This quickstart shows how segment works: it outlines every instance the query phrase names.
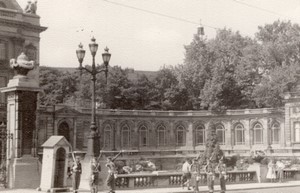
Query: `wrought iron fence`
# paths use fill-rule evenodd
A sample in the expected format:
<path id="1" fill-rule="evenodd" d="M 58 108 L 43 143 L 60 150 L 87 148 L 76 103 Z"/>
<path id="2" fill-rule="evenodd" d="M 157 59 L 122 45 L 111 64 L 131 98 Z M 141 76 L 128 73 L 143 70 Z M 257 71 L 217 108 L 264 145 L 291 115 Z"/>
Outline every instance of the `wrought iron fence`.
<path id="1" fill-rule="evenodd" d="M 1 155 L 0 162 L 0 188 L 6 188 L 7 186 L 7 175 L 6 158 L 6 154 L 7 150 L 6 146 L 7 144 L 7 140 L 8 138 L 12 138 L 12 134 L 8 134 L 7 132 L 7 128 L 4 122 L 3 121 L 1 125 L 0 123 L 0 148 L 1 146 L 0 150 L 1 152 L 0 157 Z"/>

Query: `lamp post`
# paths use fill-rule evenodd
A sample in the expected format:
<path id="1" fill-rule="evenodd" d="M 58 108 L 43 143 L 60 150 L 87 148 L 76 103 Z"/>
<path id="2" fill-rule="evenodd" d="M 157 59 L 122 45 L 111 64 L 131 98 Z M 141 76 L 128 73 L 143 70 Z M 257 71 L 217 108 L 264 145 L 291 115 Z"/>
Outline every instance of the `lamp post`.
<path id="1" fill-rule="evenodd" d="M 80 74 L 84 70 L 89 73 L 92 77 L 91 79 L 92 81 L 92 113 L 91 117 L 90 134 L 88 138 L 88 145 L 87 156 L 93 157 L 97 157 L 99 155 L 100 151 L 100 146 L 98 138 L 99 138 L 97 131 L 96 120 L 96 102 L 95 93 L 96 87 L 95 89 L 96 81 L 96 75 L 102 72 L 104 72 L 106 77 L 106 82 L 107 80 L 108 66 L 110 60 L 111 54 L 110 55 L 109 50 L 106 46 L 105 51 L 102 55 L 103 60 L 104 64 L 104 68 L 98 69 L 96 67 L 95 62 L 95 58 L 98 48 L 98 44 L 96 43 L 96 39 L 93 37 L 89 46 L 90 51 L 93 58 L 92 61 L 92 68 L 83 67 L 82 64 L 83 60 L 85 56 L 85 49 L 84 51 L 83 46 L 80 42 L 79 47 L 76 51 L 77 56 L 79 63 Z"/>

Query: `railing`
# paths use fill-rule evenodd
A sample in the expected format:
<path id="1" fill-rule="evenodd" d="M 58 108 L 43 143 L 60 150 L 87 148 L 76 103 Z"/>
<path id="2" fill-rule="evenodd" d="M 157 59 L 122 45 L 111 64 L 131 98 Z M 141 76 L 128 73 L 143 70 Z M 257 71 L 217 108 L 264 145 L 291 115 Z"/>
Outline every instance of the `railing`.
<path id="1" fill-rule="evenodd" d="M 283 179 L 286 180 L 299 180 L 298 177 L 299 179 L 300 172 L 299 170 L 291 169 L 284 169 L 283 174 Z"/>
<path id="2" fill-rule="evenodd" d="M 126 174 L 118 175 L 116 182 L 116 186 L 120 189 L 128 189 L 151 188 L 175 187 L 182 185 L 182 173 L 177 172 L 175 173 L 161 173 L 153 174 L 155 173 L 131 174 Z M 257 182 L 256 171 L 232 171 L 228 173 L 228 177 L 227 182 L 228 184 L 243 183 L 252 183 Z M 200 173 L 199 179 L 199 185 L 206 185 L 207 178 L 205 173 Z M 218 180 L 215 180 L 216 184 L 218 184 Z M 216 178 L 218 178 L 218 174 L 216 174 Z M 193 174 L 194 177 L 197 174 Z"/>

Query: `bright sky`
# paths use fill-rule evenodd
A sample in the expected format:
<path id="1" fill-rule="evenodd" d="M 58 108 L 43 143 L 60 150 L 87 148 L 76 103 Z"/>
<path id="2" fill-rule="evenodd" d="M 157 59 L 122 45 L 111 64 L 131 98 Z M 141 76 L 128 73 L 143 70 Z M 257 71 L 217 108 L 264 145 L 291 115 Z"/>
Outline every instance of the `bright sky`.
<path id="1" fill-rule="evenodd" d="M 174 65 L 183 63 L 184 55 L 184 45 L 188 45 L 192 40 L 201 21 L 205 29 L 205 35 L 209 38 L 214 38 L 216 30 L 210 27 L 220 28 L 226 27 L 245 35 L 254 36 L 258 26 L 273 22 L 278 19 L 300 23 L 300 0 L 295 0 L 181 0 L 38 0 L 37 14 L 41 16 L 41 24 L 49 28 L 41 34 L 40 51 L 40 64 L 44 66 L 63 67 L 79 67 L 75 51 L 81 41 L 87 51 L 84 64 L 91 64 L 91 57 L 88 47 L 91 37 L 95 36 L 99 48 L 96 57 L 96 63 L 102 63 L 101 53 L 107 45 L 112 55 L 110 65 L 117 65 L 123 68 L 133 68 L 137 70 L 158 70 L 164 65 Z M 26 5 L 28 0 L 17 0 L 23 9 Z"/>

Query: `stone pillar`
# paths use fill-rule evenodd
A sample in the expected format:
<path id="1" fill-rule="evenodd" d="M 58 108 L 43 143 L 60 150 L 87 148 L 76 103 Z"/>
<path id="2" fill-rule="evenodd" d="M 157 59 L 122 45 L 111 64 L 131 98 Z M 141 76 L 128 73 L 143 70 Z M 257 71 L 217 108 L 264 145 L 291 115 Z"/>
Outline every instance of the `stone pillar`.
<path id="1" fill-rule="evenodd" d="M 134 149 L 139 149 L 139 145 L 140 141 L 139 143 L 140 138 L 139 133 L 138 126 L 136 121 L 134 121 L 134 125 L 133 132 L 130 133 L 132 133 L 131 144 Z"/>
<path id="2" fill-rule="evenodd" d="M 169 124 L 170 128 L 168 128 L 169 132 L 169 147 L 170 145 L 172 149 L 173 147 L 175 150 L 176 146 L 176 134 L 175 136 L 176 132 L 174 126 L 174 122 L 173 120 L 169 120 Z"/>
<path id="3" fill-rule="evenodd" d="M 250 127 L 250 122 L 248 119 L 247 121 L 243 122 L 244 127 L 245 131 L 244 129 L 245 139 L 245 146 L 249 147 L 250 150 L 251 148 L 251 144 L 252 146 L 251 142 L 252 136 L 251 138 Z M 248 121 L 248 125 L 247 123 Z"/>
<path id="4" fill-rule="evenodd" d="M 8 112 L 7 121 L 8 125 L 7 126 L 8 133 L 12 134 L 13 137 L 9 143 L 9 146 L 7 152 L 8 161 L 7 165 L 8 173 L 8 184 L 9 188 L 38 188 L 40 181 L 40 164 L 36 155 L 37 150 L 36 149 L 35 137 L 36 127 L 37 99 L 38 92 L 41 91 L 36 80 L 27 77 L 27 73 L 34 68 L 34 61 L 29 61 L 26 55 L 22 53 L 17 60 L 13 59 L 11 61 L 11 65 L 17 74 L 8 83 L 7 87 L 1 89 L 1 92 L 7 93 L 8 97 L 7 102 L 7 114 Z"/>
<path id="5" fill-rule="evenodd" d="M 261 124 L 262 122 L 263 132 L 263 146 L 267 148 L 269 147 L 270 138 L 271 137 L 270 132 L 270 131 L 268 123 L 268 119 L 264 118 L 263 120 L 262 118 Z"/>
<path id="6" fill-rule="evenodd" d="M 231 134 L 232 130 L 232 127 L 231 122 L 227 121 L 229 122 L 224 122 L 224 126 L 225 132 L 224 131 L 225 137 L 225 143 L 226 149 L 230 149 L 231 151 L 232 145 L 232 134 L 231 136 L 232 132 Z"/>
<path id="7" fill-rule="evenodd" d="M 122 137 L 120 125 L 120 120 L 116 120 L 115 123 L 115 129 L 116 133 L 115 138 L 115 146 L 117 150 L 118 150 L 122 149 L 121 144 Z"/>
<path id="8" fill-rule="evenodd" d="M 191 121 L 188 122 L 188 127 L 186 133 L 186 148 L 189 149 L 193 149 L 193 143 L 194 139 L 193 135 L 194 137 L 193 132 L 193 122 Z"/>

